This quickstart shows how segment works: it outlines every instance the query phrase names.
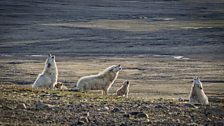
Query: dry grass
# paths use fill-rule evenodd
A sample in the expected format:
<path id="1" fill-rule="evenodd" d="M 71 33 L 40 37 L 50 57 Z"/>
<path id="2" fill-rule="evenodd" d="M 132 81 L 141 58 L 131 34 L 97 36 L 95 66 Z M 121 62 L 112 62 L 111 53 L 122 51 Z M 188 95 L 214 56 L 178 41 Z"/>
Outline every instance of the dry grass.
<path id="1" fill-rule="evenodd" d="M 115 83 L 112 87 L 110 91 L 113 94 L 116 90 L 121 85 L 124 80 L 130 80 L 131 84 L 130 89 L 130 96 L 136 97 L 147 98 L 145 99 L 158 97 L 173 98 L 177 98 L 182 97 L 187 98 L 191 87 L 192 81 L 193 76 L 200 76 L 202 81 L 204 85 L 204 89 L 208 96 L 217 96 L 223 98 L 224 92 L 223 88 L 224 78 L 224 70 L 222 61 L 211 61 L 185 60 L 179 60 L 164 58 L 143 58 L 139 57 L 127 58 L 107 58 L 103 57 L 95 58 L 78 58 L 56 57 L 58 67 L 59 71 L 59 81 L 63 82 L 67 85 L 73 85 L 80 77 L 85 75 L 96 74 L 104 69 L 109 66 L 115 64 L 121 64 L 123 67 L 123 71 L 121 71 L 119 76 Z M 44 66 L 44 62 L 45 58 L 43 57 L 41 58 L 33 58 L 30 60 L 23 60 L 1 59 L 1 70 L 0 75 L 1 77 L 0 82 L 11 82 L 21 84 L 32 84 L 36 77 L 38 73 L 42 72 Z"/>
<path id="2" fill-rule="evenodd" d="M 180 29 L 191 29 L 206 28 L 223 27 L 224 25 L 223 21 L 222 20 L 204 21 L 162 21 L 152 22 L 145 20 L 92 20 L 94 21 L 86 22 L 77 22 L 61 23 L 53 24 L 55 23 L 49 24 L 44 24 L 42 25 L 53 26 L 67 27 L 74 28 L 90 28 L 105 29 L 109 29 L 125 31 L 138 31 L 136 32 L 149 31 L 168 30 L 173 29 L 171 30 Z"/>

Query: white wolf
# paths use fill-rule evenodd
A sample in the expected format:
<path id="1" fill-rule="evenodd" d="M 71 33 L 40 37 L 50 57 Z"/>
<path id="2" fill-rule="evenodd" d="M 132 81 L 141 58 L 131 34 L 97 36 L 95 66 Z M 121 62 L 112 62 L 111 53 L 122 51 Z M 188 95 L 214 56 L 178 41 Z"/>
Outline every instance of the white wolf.
<path id="1" fill-rule="evenodd" d="M 195 77 L 193 81 L 193 83 L 190 94 L 189 98 L 189 102 L 193 104 L 202 104 L 206 105 L 209 104 L 208 99 L 208 98 L 205 94 L 203 89 L 202 84 L 199 78 L 197 77 Z"/>
<path id="2" fill-rule="evenodd" d="M 46 88 L 54 88 L 56 83 L 57 83 L 58 75 L 57 64 L 56 66 L 55 56 L 53 56 L 50 54 L 49 53 L 47 60 L 46 60 L 44 69 L 42 73 L 38 75 L 37 79 L 35 81 L 32 86 L 33 88 L 37 88 L 41 87 Z"/>
<path id="3" fill-rule="evenodd" d="M 76 85 L 79 91 L 84 92 L 82 91 L 93 90 L 103 90 L 103 94 L 107 95 L 110 88 L 118 76 L 120 70 L 122 70 L 122 69 L 121 65 L 114 65 L 107 68 L 102 72 L 98 73 L 100 74 L 87 76 L 82 77 L 78 80 L 77 85 Z"/>
<path id="4" fill-rule="evenodd" d="M 117 96 L 124 96 L 128 97 L 129 89 L 130 84 L 129 81 L 125 80 L 127 81 L 124 81 L 122 86 L 116 91 Z"/>
<path id="5" fill-rule="evenodd" d="M 56 86 L 55 84 L 55 89 L 62 90 L 68 90 L 68 88 L 61 82 L 57 82 Z"/>

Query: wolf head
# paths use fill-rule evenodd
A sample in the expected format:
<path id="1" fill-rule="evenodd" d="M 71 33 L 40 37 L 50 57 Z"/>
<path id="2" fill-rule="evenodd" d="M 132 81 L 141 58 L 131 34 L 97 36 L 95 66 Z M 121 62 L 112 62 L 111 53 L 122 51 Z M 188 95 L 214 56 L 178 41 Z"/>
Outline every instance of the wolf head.
<path id="1" fill-rule="evenodd" d="M 202 82 L 201 82 L 199 77 L 194 77 L 193 81 L 194 87 L 198 87 L 199 89 L 203 89 L 202 86 Z"/>
<path id="2" fill-rule="evenodd" d="M 48 57 L 46 62 L 47 68 L 49 68 L 55 65 L 55 56 L 50 54 L 48 54 Z"/>
<path id="3" fill-rule="evenodd" d="M 110 67 L 109 66 L 109 71 L 114 72 L 116 72 L 114 73 L 118 72 L 122 70 L 122 68 L 120 64 L 118 65 L 114 65 Z"/>
<path id="4" fill-rule="evenodd" d="M 123 86 L 127 86 L 126 87 L 130 85 L 129 81 L 127 80 L 126 79 L 123 83 Z"/>

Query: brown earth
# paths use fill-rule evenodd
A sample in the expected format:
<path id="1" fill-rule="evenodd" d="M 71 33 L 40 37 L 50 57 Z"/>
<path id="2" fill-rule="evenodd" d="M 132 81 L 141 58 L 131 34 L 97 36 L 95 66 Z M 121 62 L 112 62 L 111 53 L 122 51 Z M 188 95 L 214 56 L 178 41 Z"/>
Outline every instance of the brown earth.
<path id="1" fill-rule="evenodd" d="M 104 96 L 96 94 L 86 94 L 75 92 L 51 90 L 34 90 L 28 87 L 22 86 L 18 86 L 11 84 L 0 84 L 0 123 L 2 125 L 89 125 L 93 126 L 98 125 L 124 126 L 131 125 L 191 125 L 224 125 L 224 105 L 224 101 L 219 99 L 217 100 L 212 100 L 210 105 L 206 106 L 197 105 L 197 106 L 192 105 L 185 102 L 180 102 L 173 99 L 162 99 L 164 98 L 148 100 L 129 98 L 125 98 L 114 96 Z"/>

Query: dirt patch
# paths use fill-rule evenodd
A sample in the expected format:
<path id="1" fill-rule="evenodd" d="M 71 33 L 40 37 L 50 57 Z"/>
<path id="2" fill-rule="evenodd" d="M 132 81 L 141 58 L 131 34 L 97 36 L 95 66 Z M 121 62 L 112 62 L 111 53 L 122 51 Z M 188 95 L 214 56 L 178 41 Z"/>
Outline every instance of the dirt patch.
<path id="1" fill-rule="evenodd" d="M 5 125 L 91 125 L 149 125 L 151 124 L 156 125 L 162 125 L 166 124 L 179 125 L 187 124 L 204 125 L 208 124 L 210 125 L 219 124 L 223 125 L 223 115 L 224 111 L 223 106 L 223 101 L 210 101 L 212 105 L 204 106 L 197 106 L 191 105 L 186 102 L 181 102 L 171 99 L 158 99 L 146 100 L 130 98 L 125 98 L 114 96 L 104 96 L 96 94 L 84 94 L 76 92 L 49 90 L 34 90 L 20 86 L 1 84 L 0 87 L 0 124 Z"/>

